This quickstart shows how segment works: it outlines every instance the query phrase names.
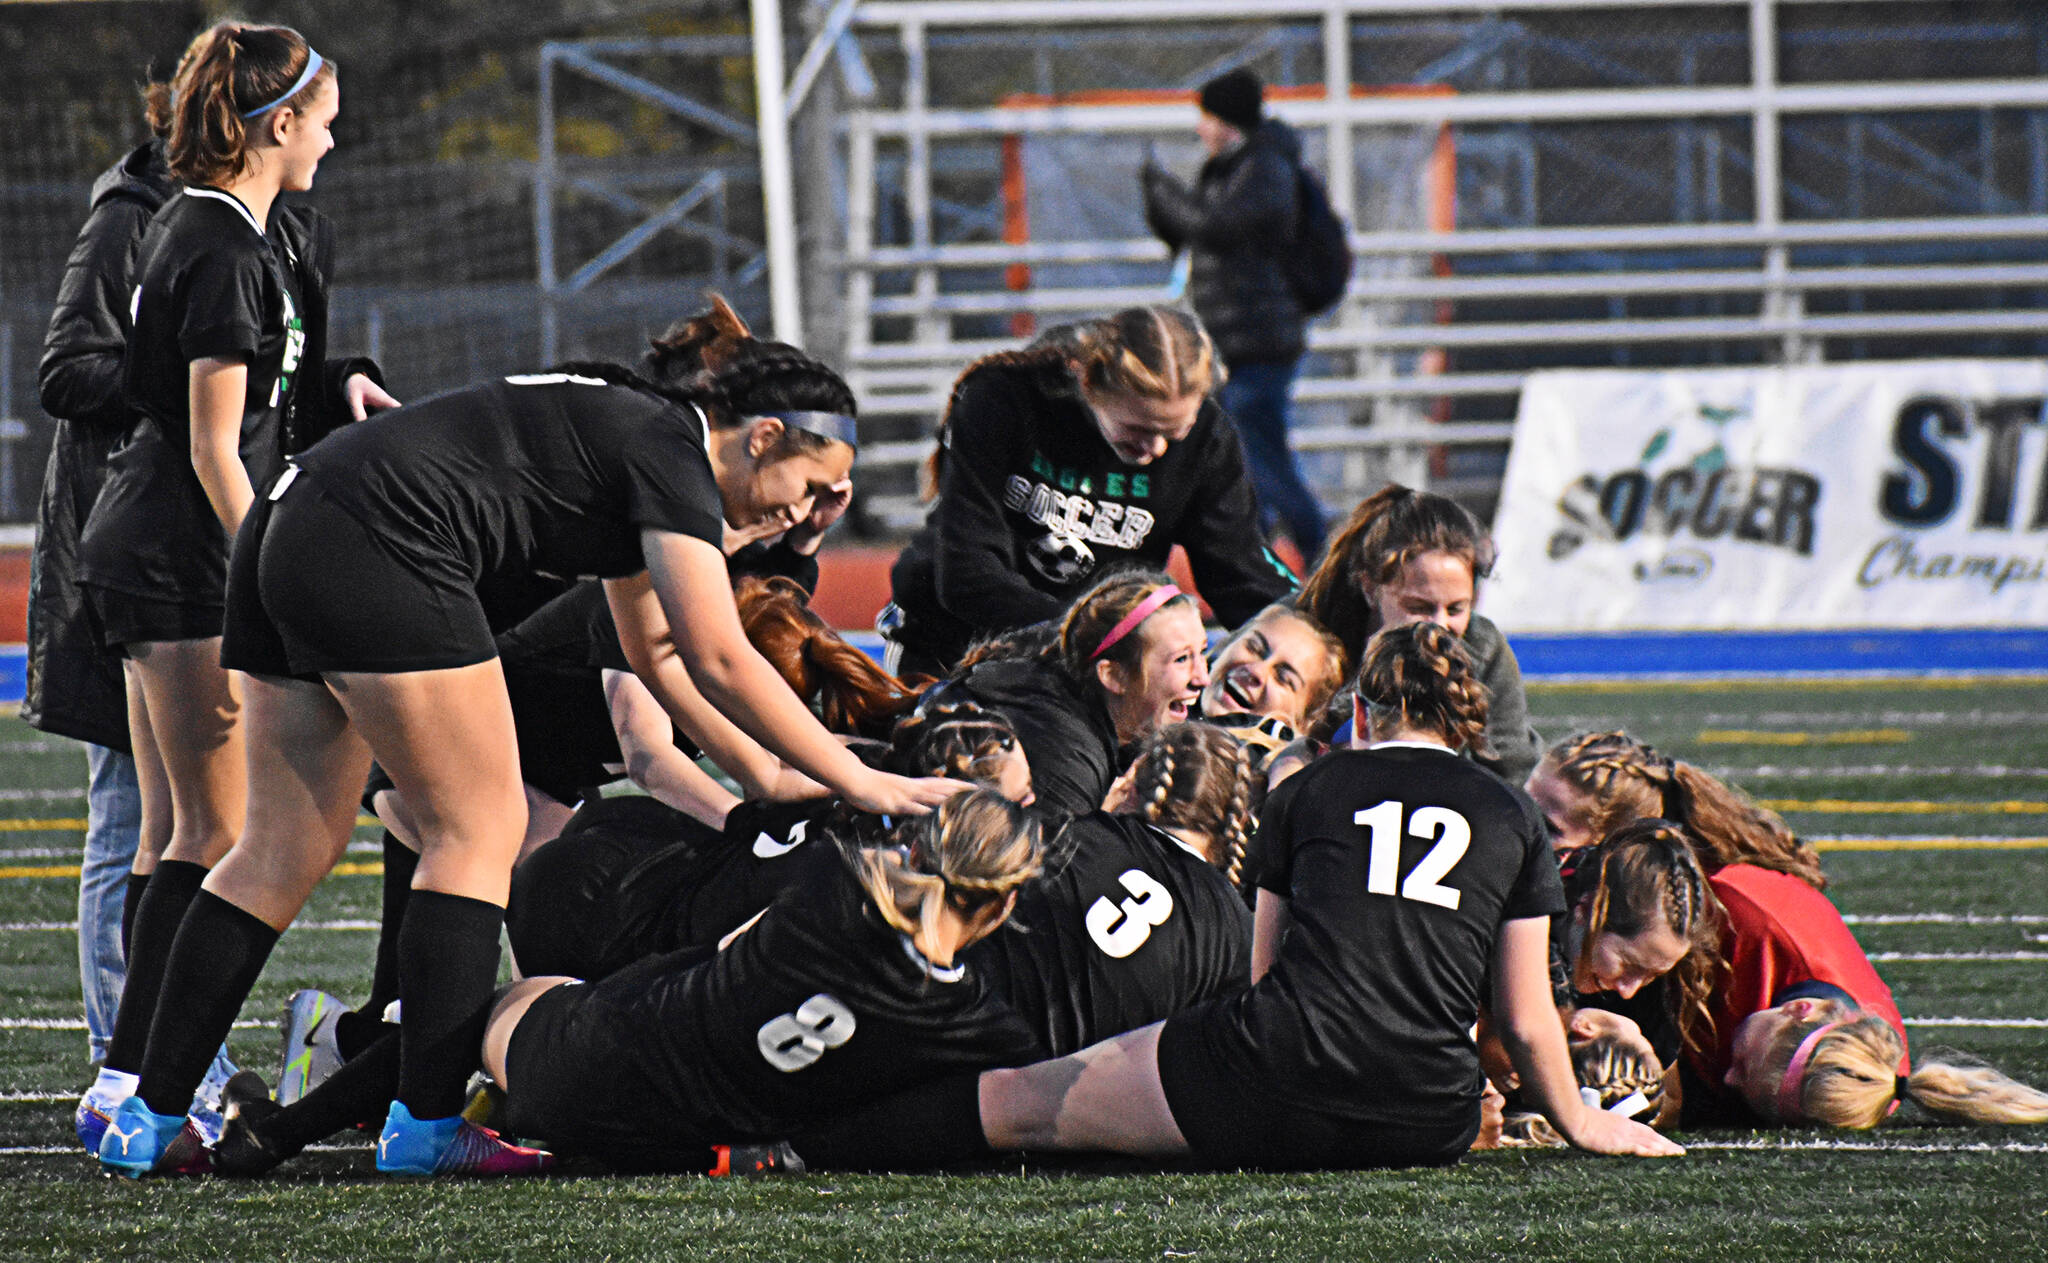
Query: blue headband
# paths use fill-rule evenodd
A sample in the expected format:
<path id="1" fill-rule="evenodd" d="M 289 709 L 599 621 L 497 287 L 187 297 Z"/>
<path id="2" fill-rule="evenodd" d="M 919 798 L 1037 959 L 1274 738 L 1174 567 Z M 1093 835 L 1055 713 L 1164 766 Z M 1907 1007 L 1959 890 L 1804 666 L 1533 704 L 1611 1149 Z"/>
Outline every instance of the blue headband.
<path id="1" fill-rule="evenodd" d="M 307 64 L 297 80 L 279 97 L 266 105 L 242 113 L 241 118 L 245 120 L 252 119 L 284 104 L 306 88 L 324 65 L 324 58 L 309 47 Z"/>
<path id="2" fill-rule="evenodd" d="M 755 414 L 762 417 L 771 417 L 780 421 L 787 427 L 815 434 L 840 441 L 858 449 L 855 417 L 837 413 L 818 411 L 780 411 Z"/>

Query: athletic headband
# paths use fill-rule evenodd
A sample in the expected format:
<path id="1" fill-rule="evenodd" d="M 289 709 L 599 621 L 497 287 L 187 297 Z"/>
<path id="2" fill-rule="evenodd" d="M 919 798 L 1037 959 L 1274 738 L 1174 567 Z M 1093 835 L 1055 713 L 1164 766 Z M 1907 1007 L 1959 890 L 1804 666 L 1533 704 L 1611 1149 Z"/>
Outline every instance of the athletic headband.
<path id="1" fill-rule="evenodd" d="M 755 414 L 756 419 L 762 417 L 778 419 L 787 427 L 843 442 L 857 449 L 858 445 L 855 418 L 844 414 L 820 411 L 782 411 Z"/>
<path id="2" fill-rule="evenodd" d="M 1781 1121 L 1800 1116 L 1804 1073 L 1822 1037 L 1847 1023 L 1847 1019 L 1828 1023 L 1809 1033 L 1797 1047 L 1788 1065 L 1777 1094 L 1777 1110 Z"/>
<path id="3" fill-rule="evenodd" d="M 1166 603 L 1182 594 L 1175 584 L 1169 583 L 1155 589 L 1142 600 L 1118 622 L 1108 632 L 1090 656 L 1090 662 L 1099 659 L 1118 642 L 1129 634 Z"/>
<path id="4" fill-rule="evenodd" d="M 305 89 L 324 65 L 324 58 L 309 46 L 307 64 L 297 79 L 281 96 L 267 104 L 241 114 L 242 119 L 249 120 L 276 108 L 292 98 Z"/>

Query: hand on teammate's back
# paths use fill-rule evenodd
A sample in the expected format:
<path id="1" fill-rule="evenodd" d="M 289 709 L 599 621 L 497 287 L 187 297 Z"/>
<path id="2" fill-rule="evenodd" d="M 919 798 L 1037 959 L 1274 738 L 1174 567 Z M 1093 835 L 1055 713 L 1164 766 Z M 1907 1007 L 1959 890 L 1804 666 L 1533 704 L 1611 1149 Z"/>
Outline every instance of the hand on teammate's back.
<path id="1" fill-rule="evenodd" d="M 366 374 L 358 373 L 349 376 L 343 385 L 343 394 L 352 419 L 358 421 L 365 420 L 370 412 L 385 410 L 401 406 L 399 401 L 387 392 Z"/>

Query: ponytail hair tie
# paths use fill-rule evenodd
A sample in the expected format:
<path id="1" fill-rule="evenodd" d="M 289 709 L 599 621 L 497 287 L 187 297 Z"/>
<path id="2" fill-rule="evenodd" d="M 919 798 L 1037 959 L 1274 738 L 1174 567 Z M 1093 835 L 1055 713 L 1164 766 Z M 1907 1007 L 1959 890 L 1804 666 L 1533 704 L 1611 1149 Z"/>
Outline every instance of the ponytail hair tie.
<path id="1" fill-rule="evenodd" d="M 1181 591 L 1175 584 L 1167 583 L 1153 590 L 1114 625 L 1090 655 L 1091 662 L 1099 659 L 1166 603 L 1182 595 Z"/>

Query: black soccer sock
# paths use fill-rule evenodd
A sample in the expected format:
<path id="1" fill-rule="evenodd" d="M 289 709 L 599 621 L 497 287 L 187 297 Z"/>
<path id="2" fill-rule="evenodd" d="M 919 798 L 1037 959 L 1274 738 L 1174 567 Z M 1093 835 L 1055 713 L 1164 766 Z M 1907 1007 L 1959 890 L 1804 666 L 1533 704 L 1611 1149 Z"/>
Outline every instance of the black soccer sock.
<path id="1" fill-rule="evenodd" d="M 822 1128 L 792 1137 L 789 1144 L 809 1170 L 868 1171 L 919 1171 L 987 1157 L 993 1153 L 982 1131 L 979 1102 L 979 1072 L 966 1072 L 928 1083 L 875 1103 Z"/>
<path id="2" fill-rule="evenodd" d="M 280 1157 L 288 1157 L 343 1130 L 362 1124 L 381 1125 L 398 1086 L 400 1062 L 400 1027 L 392 1026 L 384 1037 L 374 1041 L 298 1101 L 250 1126 L 267 1148 Z"/>
<path id="3" fill-rule="evenodd" d="M 481 1064 L 481 1043 L 492 1002 L 498 970 L 503 908 L 484 901 L 427 890 L 414 891 L 399 942 L 402 995 L 401 1076 L 397 1097 L 417 1120 L 445 1119 L 459 1113 L 468 1076 Z"/>
<path id="4" fill-rule="evenodd" d="M 168 1003 L 158 1003 L 136 1092 L 151 1110 L 161 1115 L 184 1114 L 281 934 L 267 923 L 213 893 L 201 891 L 192 901 L 164 968 L 161 995 Z"/>
<path id="5" fill-rule="evenodd" d="M 379 1019 L 388 1005 L 399 997 L 399 937 L 412 894 L 412 886 L 420 855 L 386 830 L 382 842 L 384 859 L 381 920 L 370 996 L 357 1011 Z"/>
<path id="6" fill-rule="evenodd" d="M 129 959 L 133 928 L 143 896 L 149 886 L 150 874 L 139 874 L 131 872 L 127 878 L 121 917 L 120 940 L 123 962 Z"/>
<path id="7" fill-rule="evenodd" d="M 209 870 L 205 866 L 185 861 L 161 860 L 137 897 L 122 995 L 107 1049 L 105 1068 L 133 1072 L 139 1070 L 151 1029 L 166 964 L 181 923 Z"/>

